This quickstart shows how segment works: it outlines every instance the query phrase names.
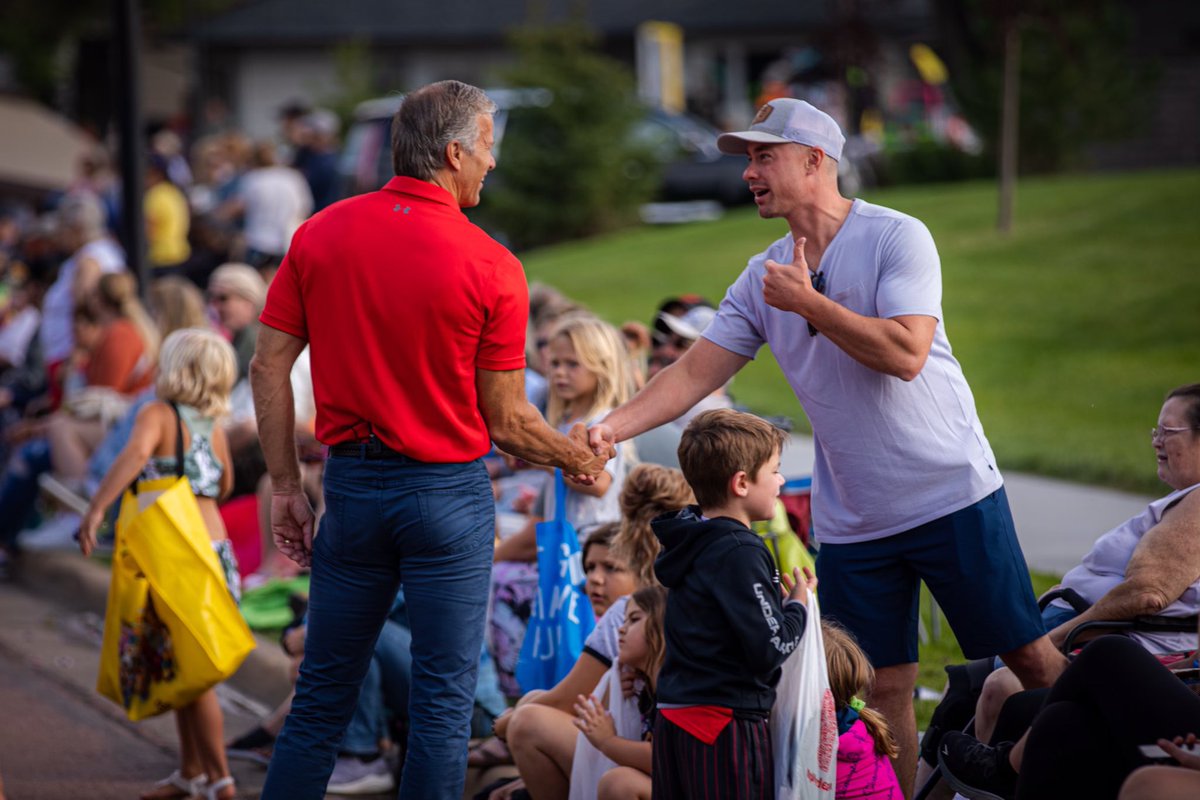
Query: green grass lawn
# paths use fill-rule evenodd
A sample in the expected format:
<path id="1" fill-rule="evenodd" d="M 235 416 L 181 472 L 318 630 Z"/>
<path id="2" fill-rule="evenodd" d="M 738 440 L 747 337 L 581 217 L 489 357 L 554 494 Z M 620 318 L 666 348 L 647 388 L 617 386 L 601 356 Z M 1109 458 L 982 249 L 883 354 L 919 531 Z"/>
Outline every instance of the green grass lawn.
<path id="1" fill-rule="evenodd" d="M 1019 184 L 1015 230 L 1008 238 L 994 232 L 995 190 L 992 183 L 949 184 L 872 192 L 866 199 L 915 215 L 931 228 L 942 258 L 945 319 L 950 339 L 974 392 L 979 412 L 1001 467 L 1156 493 L 1159 488 L 1147 436 L 1165 392 L 1176 385 L 1200 380 L 1200 180 L 1200 170 L 1030 179 Z M 783 221 L 761 221 L 750 207 L 711 223 L 640 229 L 605 238 L 539 250 L 522 255 L 529 277 L 552 284 L 616 324 L 629 319 L 647 321 L 662 297 L 695 291 L 718 301 L 750 257 L 787 231 Z M 734 381 L 736 399 L 761 413 L 788 415 L 805 427 L 802 411 L 766 351 Z"/>

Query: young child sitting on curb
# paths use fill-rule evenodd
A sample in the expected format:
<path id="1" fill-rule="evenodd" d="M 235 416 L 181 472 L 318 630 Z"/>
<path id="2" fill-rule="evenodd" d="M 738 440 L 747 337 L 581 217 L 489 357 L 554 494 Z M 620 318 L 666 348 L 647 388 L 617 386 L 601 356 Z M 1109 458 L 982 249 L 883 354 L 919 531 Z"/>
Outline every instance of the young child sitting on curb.
<path id="1" fill-rule="evenodd" d="M 653 733 L 653 797 L 663 800 L 715 796 L 731 800 L 774 795 L 774 763 L 767 721 L 784 661 L 798 646 L 808 618 L 804 600 L 817 581 L 809 571 L 784 580 L 788 593 L 781 607 L 779 579 L 773 559 L 763 541 L 749 529 L 750 522 L 771 518 L 783 479 L 778 471 L 785 434 L 758 417 L 723 408 L 698 415 L 683 433 L 679 449 L 680 466 L 699 504 L 652 523 L 664 550 L 654 565 L 659 581 L 669 589 L 665 618 L 666 654 L 657 685 L 658 716 Z"/>

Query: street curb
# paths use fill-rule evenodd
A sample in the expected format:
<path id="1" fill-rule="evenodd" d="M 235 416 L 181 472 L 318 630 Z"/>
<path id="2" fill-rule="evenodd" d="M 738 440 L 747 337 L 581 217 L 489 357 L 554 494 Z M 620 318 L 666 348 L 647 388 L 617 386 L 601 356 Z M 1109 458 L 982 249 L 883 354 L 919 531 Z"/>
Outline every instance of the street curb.
<path id="1" fill-rule="evenodd" d="M 111 572 L 103 565 L 85 558 L 76 553 L 57 551 L 24 551 L 14 571 L 15 583 L 25 591 L 79 612 L 90 612 L 104 617 Z M 276 640 L 255 634 L 257 646 L 246 658 L 234 676 L 227 681 L 234 689 L 272 708 L 287 696 L 291 688 L 291 659 L 282 650 Z"/>

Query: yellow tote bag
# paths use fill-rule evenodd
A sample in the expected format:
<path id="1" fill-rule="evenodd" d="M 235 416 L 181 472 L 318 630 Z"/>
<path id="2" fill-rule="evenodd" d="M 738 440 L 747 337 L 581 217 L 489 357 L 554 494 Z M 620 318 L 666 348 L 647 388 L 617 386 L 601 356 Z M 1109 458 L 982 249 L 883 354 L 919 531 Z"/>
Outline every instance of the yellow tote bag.
<path id="1" fill-rule="evenodd" d="M 187 477 L 179 476 L 139 482 L 136 492 L 126 491 L 119 514 L 97 691 L 123 707 L 130 720 L 139 720 L 187 705 L 212 686 L 232 675 L 256 643 L 226 586 L 223 573 Z"/>

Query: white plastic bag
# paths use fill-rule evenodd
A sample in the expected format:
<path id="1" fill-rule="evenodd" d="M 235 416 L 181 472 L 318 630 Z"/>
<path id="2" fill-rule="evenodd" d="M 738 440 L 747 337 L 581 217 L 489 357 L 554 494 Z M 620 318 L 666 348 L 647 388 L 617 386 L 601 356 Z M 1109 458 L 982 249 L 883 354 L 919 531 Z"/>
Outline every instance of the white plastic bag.
<path id="1" fill-rule="evenodd" d="M 835 797 L 838 735 L 834 700 L 830 690 L 824 644 L 821 632 L 819 608 L 814 594 L 810 589 L 807 600 L 807 623 L 798 648 L 785 662 L 769 724 L 774 752 L 777 800 L 831 800 Z"/>
<path id="2" fill-rule="evenodd" d="M 619 662 L 614 662 L 610 670 L 603 676 L 594 693 L 608 708 L 613 718 L 616 736 L 632 740 L 640 740 L 642 723 L 636 696 L 625 699 L 622 693 Z M 571 772 L 569 800 L 596 800 L 599 780 L 608 771 L 618 766 L 590 743 L 581 731 L 577 736 Z"/>

